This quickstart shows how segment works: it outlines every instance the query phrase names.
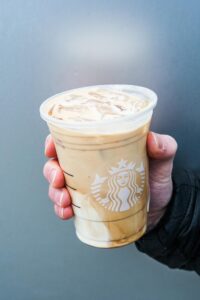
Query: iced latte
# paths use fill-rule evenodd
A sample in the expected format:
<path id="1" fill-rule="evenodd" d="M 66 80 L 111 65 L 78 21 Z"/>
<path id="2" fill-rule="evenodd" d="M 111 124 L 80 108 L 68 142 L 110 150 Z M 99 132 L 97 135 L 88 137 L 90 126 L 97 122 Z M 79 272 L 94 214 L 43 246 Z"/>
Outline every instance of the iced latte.
<path id="1" fill-rule="evenodd" d="M 146 139 L 152 115 L 153 109 L 156 105 L 157 97 L 153 91 L 142 87 L 127 85 L 103 85 L 99 86 L 93 86 L 70 90 L 47 99 L 40 107 L 41 116 L 47 122 L 55 144 L 59 162 L 65 176 L 66 186 L 70 193 L 74 212 L 76 233 L 79 239 L 85 243 L 93 246 L 107 248 L 116 247 L 131 243 L 138 239 L 145 233 L 147 220 L 147 212 L 149 200 L 148 173 L 148 163 L 146 151 Z"/>

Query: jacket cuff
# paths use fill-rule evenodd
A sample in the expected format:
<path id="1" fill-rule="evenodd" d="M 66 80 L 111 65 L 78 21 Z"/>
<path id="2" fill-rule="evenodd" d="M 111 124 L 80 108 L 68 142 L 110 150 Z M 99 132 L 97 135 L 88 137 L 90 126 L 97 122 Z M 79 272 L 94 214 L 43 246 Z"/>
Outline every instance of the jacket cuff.
<path id="1" fill-rule="evenodd" d="M 156 227 L 143 236 L 140 240 L 136 242 L 136 247 L 141 251 L 164 264 L 168 265 L 171 268 L 179 268 L 191 270 L 195 269 L 198 273 L 197 259 L 200 255 L 200 178 L 191 171 L 184 170 L 173 172 L 172 178 L 173 182 L 173 193 L 165 214 Z"/>

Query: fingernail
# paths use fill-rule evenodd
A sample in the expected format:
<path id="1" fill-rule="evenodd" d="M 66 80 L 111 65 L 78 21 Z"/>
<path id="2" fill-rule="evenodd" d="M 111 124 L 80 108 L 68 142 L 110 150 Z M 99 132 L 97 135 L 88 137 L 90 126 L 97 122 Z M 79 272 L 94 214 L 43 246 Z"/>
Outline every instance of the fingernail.
<path id="1" fill-rule="evenodd" d="M 62 192 L 60 196 L 59 203 L 62 208 L 63 201 L 64 193 L 64 192 Z"/>
<path id="2" fill-rule="evenodd" d="M 162 139 L 159 139 L 158 142 L 158 147 L 160 151 L 165 151 L 166 148 L 162 141 Z"/>
<path id="3" fill-rule="evenodd" d="M 159 147 L 160 150 L 164 152 L 166 150 L 166 146 L 163 144 L 162 143 Z"/>
<path id="4" fill-rule="evenodd" d="M 156 134 L 154 133 L 152 133 L 154 142 L 160 151 L 165 151 L 166 149 L 166 147 L 163 143 L 161 138 L 158 138 Z"/>
<path id="5" fill-rule="evenodd" d="M 64 208 L 61 208 L 60 212 L 61 218 L 64 218 Z"/>
<path id="6" fill-rule="evenodd" d="M 45 150 L 46 152 L 46 148 L 47 148 L 50 137 L 50 136 L 49 134 L 46 138 L 45 143 Z"/>
<path id="7" fill-rule="evenodd" d="M 49 179 L 51 184 L 53 184 L 55 180 L 57 172 L 55 169 L 53 169 L 50 174 L 50 178 Z"/>
<path id="8" fill-rule="evenodd" d="M 161 140 L 160 140 L 158 144 L 158 147 L 160 151 L 164 152 L 166 149 L 166 147 Z"/>
<path id="9" fill-rule="evenodd" d="M 155 143 L 157 147 L 159 147 L 158 144 L 158 142 L 157 137 L 155 133 L 151 133 L 153 138 L 153 142 Z"/>

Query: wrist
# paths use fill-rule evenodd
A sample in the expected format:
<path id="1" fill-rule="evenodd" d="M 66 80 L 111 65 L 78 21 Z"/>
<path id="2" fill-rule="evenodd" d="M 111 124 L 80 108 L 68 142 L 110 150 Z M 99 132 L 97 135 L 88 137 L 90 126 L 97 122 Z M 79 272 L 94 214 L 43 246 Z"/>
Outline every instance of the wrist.
<path id="1" fill-rule="evenodd" d="M 199 216 L 200 208 L 200 188 L 199 177 L 192 172 L 184 170 L 180 171 L 173 172 L 173 194 L 165 210 L 159 213 L 154 210 L 151 211 L 149 223 L 154 229 L 150 230 L 148 226 L 149 232 L 136 242 L 136 246 L 140 251 L 145 253 L 160 262 L 167 265 L 171 268 L 177 268 L 193 270 L 198 268 L 198 261 L 200 250 L 200 241 L 199 237 L 200 227 L 200 220 Z"/>
<path id="2" fill-rule="evenodd" d="M 148 232 L 154 228 L 156 227 L 156 226 L 162 218 L 164 215 L 167 209 L 167 207 L 165 207 L 159 210 L 153 211 L 152 211 L 148 213 L 147 229 L 147 233 Z"/>

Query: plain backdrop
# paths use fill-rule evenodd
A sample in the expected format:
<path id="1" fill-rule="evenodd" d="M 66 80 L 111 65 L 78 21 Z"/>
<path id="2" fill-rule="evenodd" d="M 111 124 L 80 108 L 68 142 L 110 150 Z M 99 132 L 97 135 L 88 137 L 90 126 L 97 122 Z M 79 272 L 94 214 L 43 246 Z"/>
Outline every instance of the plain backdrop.
<path id="1" fill-rule="evenodd" d="M 200 123 L 199 115 L 200 109 L 200 20 L 199 16 L 200 2 L 193 0 L 162 0 L 122 0 L 80 1 L 72 0 L 38 0 L 32 1 L 0 0 L 0 186 L 1 190 L 0 213 L 0 299 L 5 300 L 21 300 L 108 299 L 163 300 L 174 299 L 178 300 L 199 299 L 200 287 L 199 278 L 195 273 L 169 269 L 165 266 L 138 252 L 133 244 L 122 248 L 110 250 L 97 249 L 83 244 L 75 236 L 73 221 L 64 222 L 55 217 L 52 204 L 48 199 L 48 186 L 42 175 L 42 170 L 45 160 L 44 153 L 44 141 L 48 132 L 46 124 L 40 119 L 38 108 L 42 101 L 52 95 L 70 88 L 94 84 L 111 83 L 122 83 L 142 85 L 155 90 L 159 98 L 152 124 L 152 129 L 158 132 L 172 135 L 177 139 L 179 147 L 175 163 L 177 167 L 199 169 L 200 163 L 199 147 Z"/>

